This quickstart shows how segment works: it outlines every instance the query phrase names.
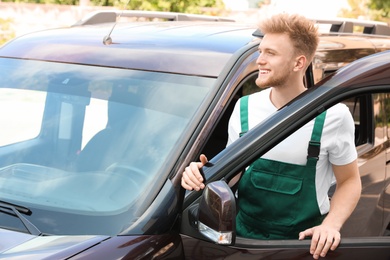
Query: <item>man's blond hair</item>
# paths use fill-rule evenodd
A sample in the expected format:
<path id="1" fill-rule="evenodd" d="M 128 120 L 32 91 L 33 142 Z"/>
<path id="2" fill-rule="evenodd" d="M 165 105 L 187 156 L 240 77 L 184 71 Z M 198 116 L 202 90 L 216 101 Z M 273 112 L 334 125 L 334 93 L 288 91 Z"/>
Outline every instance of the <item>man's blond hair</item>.
<path id="1" fill-rule="evenodd" d="M 272 16 L 271 18 L 266 19 L 259 23 L 259 27 L 260 31 L 264 34 L 271 33 L 283 33 L 287 34 L 292 41 L 297 55 L 304 55 L 307 60 L 309 65 L 313 58 L 319 42 L 318 29 L 312 21 L 301 15 L 297 14 L 292 14 L 283 13 Z"/>

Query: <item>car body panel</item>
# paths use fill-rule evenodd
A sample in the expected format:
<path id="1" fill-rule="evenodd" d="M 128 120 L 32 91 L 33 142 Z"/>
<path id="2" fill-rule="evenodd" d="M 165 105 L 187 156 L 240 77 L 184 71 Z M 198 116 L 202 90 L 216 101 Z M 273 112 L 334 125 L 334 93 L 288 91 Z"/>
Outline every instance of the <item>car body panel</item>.
<path id="1" fill-rule="evenodd" d="M 109 237 L 103 236 L 35 236 L 18 232 L 0 229 L 0 251 L 1 258 L 12 259 L 36 259 L 64 259 L 72 256 L 76 252 L 83 251 L 102 242 Z"/>
<path id="2" fill-rule="evenodd" d="M 300 241 L 265 241 L 261 242 L 255 241 L 251 241 L 244 239 L 238 239 L 234 247 L 223 247 L 207 241 L 198 240 L 196 241 L 187 236 L 182 238 L 186 255 L 191 255 L 186 259 L 204 259 L 204 256 L 211 259 L 248 259 L 252 260 L 257 259 L 276 259 L 280 260 L 285 259 L 313 259 L 307 248 L 310 247 L 310 240 Z M 374 239 L 370 238 L 350 239 L 347 238 L 342 240 L 341 244 L 336 251 L 330 251 L 324 259 L 337 259 L 341 260 L 358 259 L 379 259 L 384 260 L 389 258 L 389 242 L 388 238 L 380 238 Z"/>
<path id="3" fill-rule="evenodd" d="M 82 252 L 70 259 L 95 259 L 97 260 L 114 259 L 184 259 L 182 244 L 179 234 L 169 233 L 163 235 L 143 236 L 120 236 L 114 237 L 101 243 L 90 250 Z"/>
<path id="4" fill-rule="evenodd" d="M 239 48 L 251 42 L 254 38 L 251 34 L 255 28 L 248 26 L 227 26 L 222 24 L 209 23 L 202 26 L 196 23 L 182 22 L 178 24 L 163 23 L 155 24 L 146 22 L 143 26 L 137 25 L 122 27 L 118 25 L 112 34 L 113 43 L 109 45 L 103 45 L 103 38 L 113 26 L 108 24 L 104 27 L 81 28 L 75 27 L 70 30 L 49 30 L 27 35 L 14 39 L 11 44 L 5 45 L 0 51 L 0 56 L 75 63 L 145 70 L 160 71 L 175 73 L 216 77 L 234 52 Z M 220 41 L 229 40 L 221 49 Z M 178 38 L 173 35 L 183 35 L 184 37 Z M 80 38 L 87 39 L 82 41 L 76 41 Z M 210 28 L 206 32 L 203 26 Z M 23 43 L 26 41 L 30 42 L 27 46 Z M 215 37 L 216 45 L 212 44 Z M 126 38 L 122 35 L 126 31 Z"/>
<path id="5" fill-rule="evenodd" d="M 104 236 L 48 236 L 44 237 L 38 236 L 34 236 L 0 229 L 0 238 L 8 238 L 0 240 L 1 258 L 10 259 L 79 259 L 94 259 L 98 260 L 113 259 L 168 259 L 179 259 L 183 258 L 183 251 L 181 245 L 180 236 L 177 234 L 170 234 L 159 236 L 119 236 L 111 238 Z M 87 249 L 93 248 L 92 251 Z"/>

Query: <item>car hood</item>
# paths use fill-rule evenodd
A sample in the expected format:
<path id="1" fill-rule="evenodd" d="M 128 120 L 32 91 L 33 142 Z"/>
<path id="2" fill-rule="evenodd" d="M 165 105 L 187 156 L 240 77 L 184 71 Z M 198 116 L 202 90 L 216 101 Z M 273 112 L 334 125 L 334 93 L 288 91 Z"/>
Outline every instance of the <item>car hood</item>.
<path id="1" fill-rule="evenodd" d="M 37 236 L 8 230 L 0 229 L 0 259 L 33 259 L 42 259 L 46 258 L 51 259 L 64 259 L 93 246 L 110 237 L 94 235 L 76 236 Z"/>

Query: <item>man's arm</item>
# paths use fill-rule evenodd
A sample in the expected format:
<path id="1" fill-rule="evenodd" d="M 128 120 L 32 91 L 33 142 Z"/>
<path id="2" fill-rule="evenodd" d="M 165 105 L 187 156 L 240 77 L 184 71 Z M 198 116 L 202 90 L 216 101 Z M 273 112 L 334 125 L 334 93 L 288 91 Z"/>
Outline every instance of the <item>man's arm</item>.
<path id="1" fill-rule="evenodd" d="M 361 181 L 356 160 L 350 164 L 339 166 L 333 165 L 333 169 L 337 184 L 336 186 L 336 190 L 331 200 L 330 210 L 327 216 L 324 220 L 321 225 L 305 230 L 299 234 L 299 239 L 301 240 L 308 236 L 312 237 L 310 252 L 313 256 L 314 259 L 318 259 L 320 256 L 324 258 L 330 248 L 332 251 L 336 249 L 340 242 L 341 237 L 340 232 L 343 225 L 355 208 L 361 195 Z"/>

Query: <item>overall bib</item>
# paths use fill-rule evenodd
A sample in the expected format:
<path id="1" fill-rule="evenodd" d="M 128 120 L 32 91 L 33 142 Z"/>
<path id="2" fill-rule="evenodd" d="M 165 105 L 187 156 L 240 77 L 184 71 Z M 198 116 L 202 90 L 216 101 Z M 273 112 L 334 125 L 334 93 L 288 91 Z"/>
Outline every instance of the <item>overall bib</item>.
<path id="1" fill-rule="evenodd" d="M 237 235 L 244 237 L 258 239 L 298 239 L 299 232 L 320 224 L 324 218 L 321 214 L 317 203 L 316 188 L 315 184 L 316 166 L 320 150 L 320 142 L 326 111 L 316 117 L 309 146 L 307 161 L 306 165 L 298 165 L 271 160 L 260 158 L 253 163 L 245 172 L 241 178 L 238 188 L 238 212 L 236 219 Z M 242 134 L 248 131 L 248 96 L 242 98 L 241 103 L 241 120 Z"/>

